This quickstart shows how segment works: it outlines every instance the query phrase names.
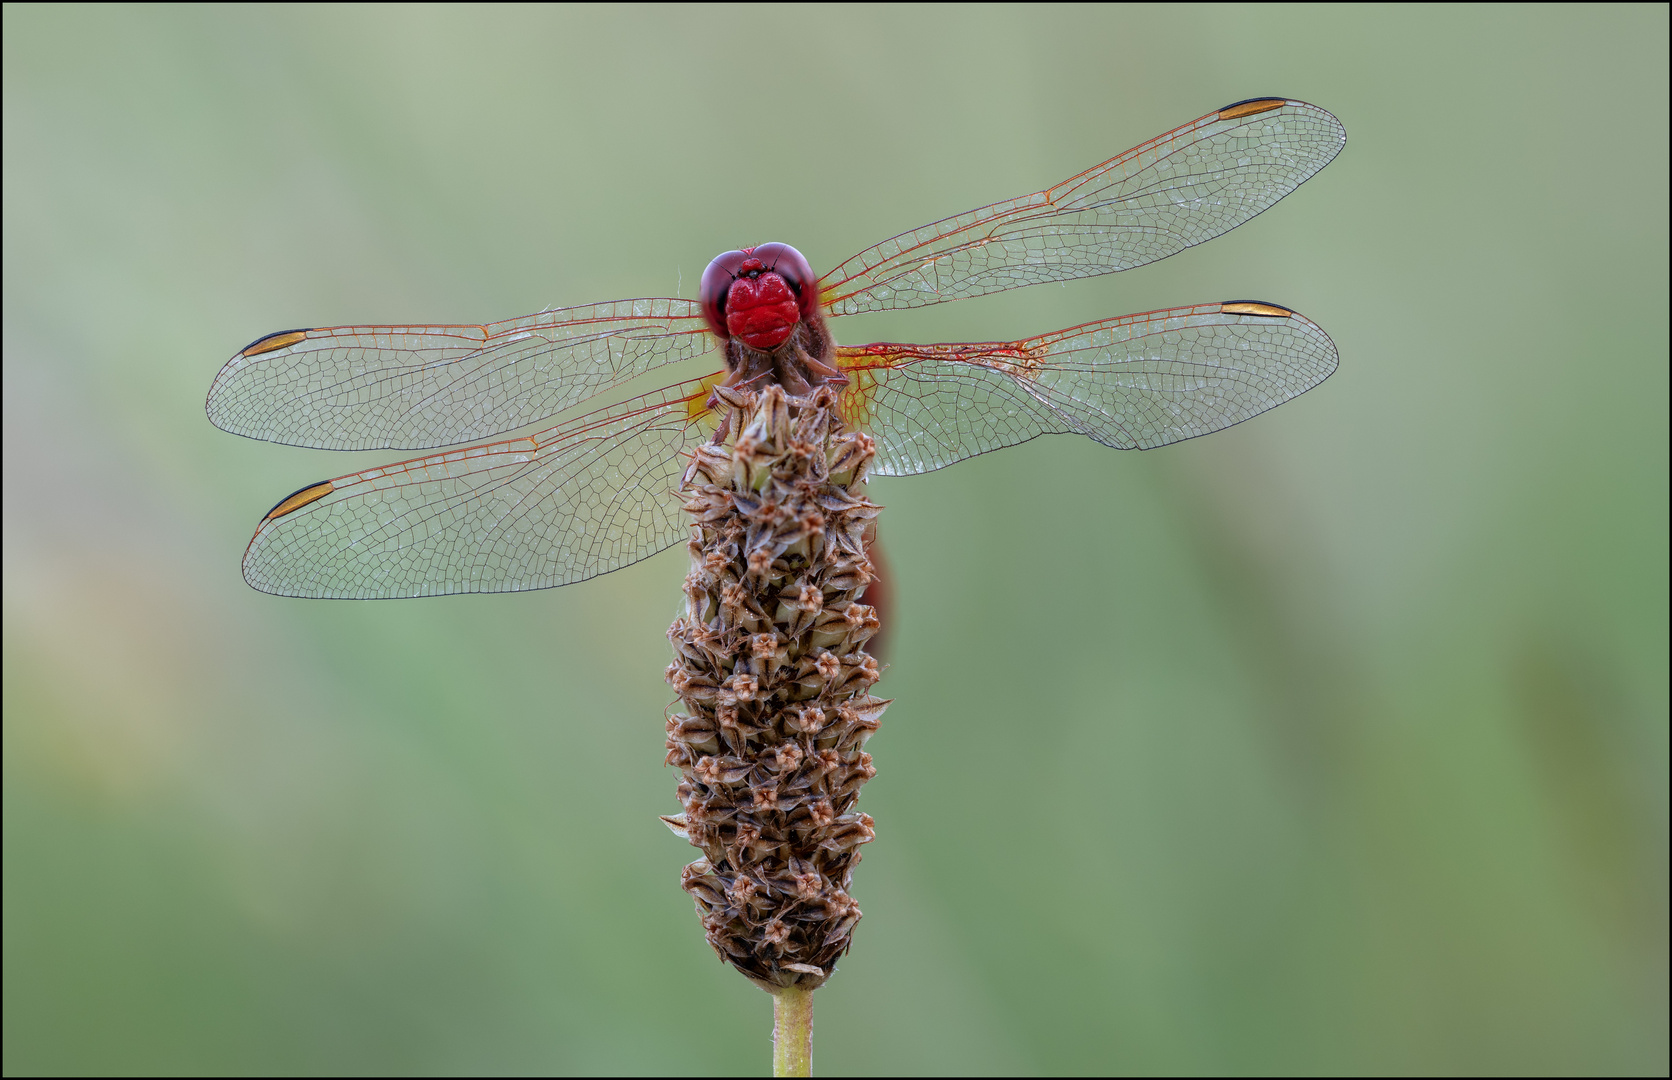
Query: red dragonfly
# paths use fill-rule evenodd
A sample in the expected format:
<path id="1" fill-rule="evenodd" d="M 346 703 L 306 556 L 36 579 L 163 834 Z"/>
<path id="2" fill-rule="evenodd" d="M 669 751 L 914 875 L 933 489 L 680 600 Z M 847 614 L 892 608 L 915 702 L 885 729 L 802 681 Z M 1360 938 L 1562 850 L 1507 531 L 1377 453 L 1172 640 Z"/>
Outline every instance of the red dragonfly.
<path id="1" fill-rule="evenodd" d="M 378 325 L 299 329 L 266 335 L 231 357 L 207 394 L 208 418 L 227 432 L 290 445 L 342 450 L 439 448 L 490 439 L 551 420 L 654 369 L 723 348 L 728 367 L 704 379 L 673 385 L 516 437 L 453 449 L 312 484 L 284 499 L 263 517 L 242 561 L 245 579 L 260 591 L 300 597 L 383 598 L 539 589 L 581 581 L 644 559 L 686 538 L 678 489 L 691 449 L 722 434 L 710 394 L 715 383 L 778 379 L 794 394 L 797 379 L 837 387 L 842 418 L 875 437 L 877 475 L 915 475 L 1047 433 L 1077 433 L 1117 448 L 1153 448 L 1215 431 L 1248 419 L 1315 386 L 1337 368 L 1337 351 L 1323 329 L 1291 309 L 1260 301 L 1215 302 L 1116 317 L 1012 342 L 835 347 L 824 320 L 861 312 L 916 307 L 1032 285 L 1108 274 L 1151 263 L 1220 235 L 1267 209 L 1329 163 L 1345 144 L 1344 128 L 1332 114 L 1305 102 L 1262 97 L 1219 109 L 1049 188 L 927 225 L 864 250 L 816 281 L 801 254 L 780 243 L 725 254 L 710 265 L 700 300 L 638 299 L 560 309 L 487 325 Z"/>

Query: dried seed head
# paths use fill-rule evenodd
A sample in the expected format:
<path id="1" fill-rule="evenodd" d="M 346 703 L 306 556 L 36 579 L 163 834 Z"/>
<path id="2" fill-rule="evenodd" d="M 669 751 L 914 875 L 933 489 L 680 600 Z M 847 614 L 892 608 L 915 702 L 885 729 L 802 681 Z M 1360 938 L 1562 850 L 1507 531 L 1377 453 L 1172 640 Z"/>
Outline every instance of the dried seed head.
<path id="1" fill-rule="evenodd" d="M 863 484 L 875 447 L 867 435 L 843 431 L 828 388 L 797 399 L 771 384 L 758 394 L 729 387 L 716 388 L 715 398 L 731 411 L 732 445 L 703 447 L 695 454 L 682 493 L 692 530 L 685 610 L 669 630 L 675 658 L 666 675 L 688 712 L 668 719 L 668 762 L 682 771 L 679 795 L 686 812 L 661 819 L 706 855 L 685 868 L 682 878 L 716 954 L 765 988 L 819 986 L 848 947 L 861 910 L 847 892 L 860 845 L 874 838 L 870 817 L 852 811 L 862 784 L 876 773 L 862 747 L 889 702 L 868 695 L 881 672 L 862 647 L 879 629 L 874 610 L 855 601 L 874 575 L 862 539 L 880 509 L 866 498 Z"/>

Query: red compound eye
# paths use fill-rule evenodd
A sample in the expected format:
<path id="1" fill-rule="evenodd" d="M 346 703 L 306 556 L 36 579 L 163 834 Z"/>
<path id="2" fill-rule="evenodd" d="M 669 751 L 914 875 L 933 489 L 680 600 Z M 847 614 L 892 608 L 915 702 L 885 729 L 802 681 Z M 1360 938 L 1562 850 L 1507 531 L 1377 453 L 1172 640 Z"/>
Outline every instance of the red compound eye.
<path id="1" fill-rule="evenodd" d="M 749 253 L 741 250 L 732 250 L 715 257 L 704 271 L 700 284 L 699 301 L 703 314 L 711 329 L 723 340 L 729 339 L 730 334 L 725 325 L 725 304 L 730 287 L 742 264 L 750 258 Z"/>
<path id="2" fill-rule="evenodd" d="M 727 328 L 728 298 L 733 284 L 737 279 L 759 280 L 762 275 L 777 274 L 794 294 L 798 313 L 804 315 L 816 305 L 815 279 L 807 260 L 794 248 L 782 243 L 768 243 L 754 248 L 729 251 L 717 256 L 705 270 L 700 284 L 699 301 L 703 314 L 711 329 L 723 340 L 731 338 L 732 332 Z"/>

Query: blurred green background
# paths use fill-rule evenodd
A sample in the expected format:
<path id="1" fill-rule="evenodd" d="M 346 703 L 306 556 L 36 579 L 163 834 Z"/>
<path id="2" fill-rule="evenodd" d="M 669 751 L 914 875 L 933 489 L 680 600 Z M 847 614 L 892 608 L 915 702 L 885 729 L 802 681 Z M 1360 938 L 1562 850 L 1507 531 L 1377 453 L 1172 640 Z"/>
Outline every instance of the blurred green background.
<path id="1" fill-rule="evenodd" d="M 1256 296 L 1301 309 L 1338 342 L 1341 371 L 1306 397 L 1225 434 L 1141 455 L 1050 437 L 923 477 L 875 483 L 899 596 L 876 778 L 861 801 L 879 828 L 854 885 L 866 915 L 840 973 L 817 997 L 821 1072 L 1664 1072 L 1668 1069 L 1667 9 L 401 9 L 4 8 L 4 1072 L 764 1072 L 770 1002 L 711 955 L 677 875 L 695 853 L 663 829 L 677 777 L 661 767 L 668 626 L 686 565 L 678 550 L 595 581 L 547 593 L 362 604 L 275 600 L 243 585 L 238 559 L 260 513 L 299 485 L 391 457 L 290 450 L 221 434 L 202 415 L 209 380 L 232 351 L 275 329 L 359 321 L 487 321 L 590 300 L 693 293 L 713 253 L 774 238 L 794 243 L 821 269 L 894 232 L 1048 184 L 1233 100 L 1276 92 L 1332 109 L 1350 133 L 1345 153 L 1292 197 L 1226 238 L 1139 272 L 841 323 L 843 341 L 1004 339 L 1152 307 Z"/>

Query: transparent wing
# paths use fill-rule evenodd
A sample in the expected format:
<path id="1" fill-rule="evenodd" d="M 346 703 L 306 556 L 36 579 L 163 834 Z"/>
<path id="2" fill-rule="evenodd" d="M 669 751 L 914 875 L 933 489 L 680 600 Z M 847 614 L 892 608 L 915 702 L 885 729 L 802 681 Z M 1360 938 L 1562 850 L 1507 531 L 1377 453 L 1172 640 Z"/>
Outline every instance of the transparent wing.
<path id="1" fill-rule="evenodd" d="M 1257 302 L 1227 302 L 1158 311 L 1095 322 L 1018 342 L 927 345 L 878 344 L 839 349 L 838 363 L 851 379 L 838 404 L 846 421 L 871 433 L 879 444 L 873 471 L 883 475 L 916 475 L 1048 433 L 1079 433 L 1111 447 L 1148 449 L 1205 434 L 1239 423 L 1310 389 L 1336 370 L 1338 353 L 1326 333 L 1305 317 L 1280 306 Z"/>
<path id="2" fill-rule="evenodd" d="M 561 309 L 487 325 L 356 326 L 298 330 L 269 335 L 236 354 L 217 375 L 206 399 L 210 421 L 228 432 L 283 444 L 341 450 L 430 448 L 489 438 L 548 418 L 654 368 L 704 353 L 714 344 L 696 303 L 672 299 L 644 299 Z"/>
<path id="3" fill-rule="evenodd" d="M 533 436 L 452 451 L 353 474 L 311 486 L 286 499 L 264 518 L 247 550 L 243 565 L 245 579 L 258 590 L 282 595 L 319 598 L 387 598 L 540 589 L 580 581 L 633 563 L 677 543 L 685 535 L 678 489 L 689 451 L 713 434 L 715 417 L 703 405 L 717 376 L 639 397 Z"/>
<path id="4" fill-rule="evenodd" d="M 1262 212 L 1325 166 L 1345 145 L 1345 130 L 1333 115 L 1308 103 L 1272 98 L 1234 104 L 1152 140 L 1045 191 L 978 209 L 895 237 L 850 258 L 820 280 L 821 302 L 832 315 L 921 306 L 1034 284 L 1102 275 L 1151 263 L 1222 234 Z"/>

